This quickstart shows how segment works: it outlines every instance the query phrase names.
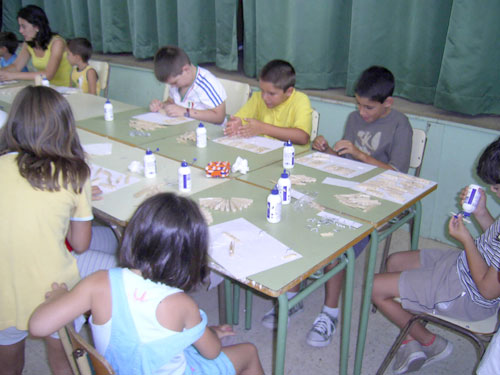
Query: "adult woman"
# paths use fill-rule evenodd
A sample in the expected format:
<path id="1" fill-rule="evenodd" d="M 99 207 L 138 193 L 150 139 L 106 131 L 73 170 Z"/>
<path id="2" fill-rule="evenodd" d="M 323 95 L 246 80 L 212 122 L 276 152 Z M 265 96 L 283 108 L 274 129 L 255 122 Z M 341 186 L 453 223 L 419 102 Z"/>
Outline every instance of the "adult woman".
<path id="1" fill-rule="evenodd" d="M 23 36 L 25 41 L 17 58 L 11 66 L 0 70 L 0 80 L 33 80 L 36 76 L 41 74 L 47 77 L 52 84 L 59 86 L 69 86 L 69 79 L 71 67 L 66 57 L 66 44 L 63 38 L 51 31 L 47 17 L 44 11 L 40 7 L 33 5 L 29 5 L 19 10 L 18 15 L 19 31 Z M 37 72 L 21 72 L 22 68 L 27 64 L 30 59 Z"/>

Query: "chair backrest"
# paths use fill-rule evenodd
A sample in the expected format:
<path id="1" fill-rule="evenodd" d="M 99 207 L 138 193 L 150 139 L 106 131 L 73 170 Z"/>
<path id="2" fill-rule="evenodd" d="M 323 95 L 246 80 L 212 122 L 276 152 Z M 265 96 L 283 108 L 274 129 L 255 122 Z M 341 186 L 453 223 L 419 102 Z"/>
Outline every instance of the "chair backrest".
<path id="1" fill-rule="evenodd" d="M 219 80 L 224 87 L 227 95 L 226 104 L 226 114 L 234 115 L 248 100 L 250 95 L 251 89 L 249 84 L 241 82 L 219 78 Z"/>
<path id="2" fill-rule="evenodd" d="M 313 109 L 312 114 L 312 126 L 311 130 L 310 139 L 311 143 L 317 136 L 319 127 L 319 122 L 320 116 L 318 111 Z"/>
<path id="3" fill-rule="evenodd" d="M 250 95 L 251 89 L 249 84 L 236 81 L 219 78 L 219 80 L 223 86 L 225 90 L 227 95 L 226 104 L 226 114 L 234 115 L 247 101 Z M 163 101 L 167 100 L 169 96 L 170 85 L 165 84 L 165 88 L 163 97 Z"/>
<path id="4" fill-rule="evenodd" d="M 115 372 L 103 356 L 102 356 L 74 330 L 72 323 L 71 323 L 62 328 L 58 332 L 68 359 L 75 375 L 111 375 L 116 374 Z"/>
<path id="5" fill-rule="evenodd" d="M 101 89 L 102 93 L 103 91 L 104 97 L 108 97 L 108 88 L 110 73 L 110 68 L 108 63 L 103 61 L 94 60 L 90 59 L 92 60 L 89 60 L 89 65 L 93 67 L 96 70 L 100 84 Z"/>
<path id="6" fill-rule="evenodd" d="M 412 146 L 410 160 L 410 168 L 415 169 L 415 176 L 419 177 L 426 146 L 426 141 L 427 139 L 425 131 L 420 129 L 413 129 Z"/>

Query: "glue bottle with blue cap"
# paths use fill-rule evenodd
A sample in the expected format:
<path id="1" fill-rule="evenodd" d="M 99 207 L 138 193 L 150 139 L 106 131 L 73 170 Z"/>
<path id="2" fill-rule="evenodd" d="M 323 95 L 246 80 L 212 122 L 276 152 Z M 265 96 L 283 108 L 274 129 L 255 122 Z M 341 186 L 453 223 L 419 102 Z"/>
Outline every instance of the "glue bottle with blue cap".
<path id="1" fill-rule="evenodd" d="M 284 143 L 283 152 L 283 168 L 288 169 L 292 169 L 294 166 L 294 162 L 295 150 L 293 145 L 291 141 L 289 139 L 288 141 Z"/>
<path id="2" fill-rule="evenodd" d="M 285 205 L 289 204 L 291 201 L 291 181 L 288 173 L 285 168 L 278 181 L 278 187 L 280 196 L 282 200 L 282 204 Z"/>
<path id="3" fill-rule="evenodd" d="M 267 221 L 270 223 L 279 223 L 281 219 L 281 213 L 282 203 L 278 188 L 276 185 L 271 191 L 267 199 Z"/>
<path id="4" fill-rule="evenodd" d="M 481 194 L 480 189 L 482 188 L 478 185 L 472 184 L 470 184 L 468 188 L 467 196 L 463 202 L 462 207 L 464 217 L 470 216 L 470 214 L 474 212 L 479 202 Z"/>
<path id="5" fill-rule="evenodd" d="M 112 121 L 114 120 L 113 107 L 113 106 L 109 99 L 107 99 L 104 105 L 104 117 L 105 121 Z"/>
<path id="6" fill-rule="evenodd" d="M 205 148 L 207 145 L 207 131 L 203 124 L 203 123 L 200 122 L 198 127 L 196 129 L 196 146 L 199 148 Z"/>
<path id="7" fill-rule="evenodd" d="M 187 162 L 186 161 L 182 161 L 180 166 L 178 170 L 178 183 L 179 191 L 182 192 L 186 193 L 191 191 L 192 186 L 191 177 L 191 170 Z"/>
<path id="8" fill-rule="evenodd" d="M 144 156 L 144 173 L 145 177 L 149 178 L 153 178 L 156 177 L 157 171 L 156 159 L 155 156 L 152 151 L 148 148 Z"/>

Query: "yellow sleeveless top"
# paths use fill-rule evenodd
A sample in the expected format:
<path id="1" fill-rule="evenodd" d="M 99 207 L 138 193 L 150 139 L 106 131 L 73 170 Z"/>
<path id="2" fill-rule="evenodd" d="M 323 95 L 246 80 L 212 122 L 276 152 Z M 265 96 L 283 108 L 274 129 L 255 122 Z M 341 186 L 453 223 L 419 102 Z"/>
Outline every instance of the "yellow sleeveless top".
<path id="1" fill-rule="evenodd" d="M 65 51 L 62 57 L 58 68 L 54 76 L 50 82 L 53 85 L 60 86 L 64 86 L 68 87 L 70 82 L 69 82 L 71 70 L 72 68 L 70 64 L 67 59 L 67 52 Z M 30 53 L 33 67 L 37 70 L 45 70 L 51 55 L 51 49 L 53 42 L 57 39 L 64 39 L 57 35 L 54 35 L 51 40 L 45 52 L 43 57 L 36 56 L 33 48 L 27 45 L 28 52 Z"/>
<path id="2" fill-rule="evenodd" d="M 78 69 L 75 65 L 71 73 L 71 86 L 81 89 L 84 94 L 89 92 L 87 73 L 90 69 L 93 69 L 89 64 L 85 69 L 79 72 Z M 100 95 L 100 81 L 98 76 L 98 79 L 96 85 L 96 95 Z M 80 83 L 81 80 L 81 85 Z"/>

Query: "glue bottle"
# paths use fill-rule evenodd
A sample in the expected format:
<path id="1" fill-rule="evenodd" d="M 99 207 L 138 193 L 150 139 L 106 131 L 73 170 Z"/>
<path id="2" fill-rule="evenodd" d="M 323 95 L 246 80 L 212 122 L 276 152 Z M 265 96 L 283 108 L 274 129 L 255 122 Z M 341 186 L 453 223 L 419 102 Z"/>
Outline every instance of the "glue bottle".
<path id="1" fill-rule="evenodd" d="M 157 171 L 156 159 L 155 156 L 152 151 L 148 148 L 145 155 L 144 156 L 144 173 L 145 177 L 149 178 L 153 178 L 156 177 Z"/>
<path id="2" fill-rule="evenodd" d="M 46 76 L 44 75 L 42 75 L 41 85 L 43 86 L 50 87 L 50 83 Z"/>
<path id="3" fill-rule="evenodd" d="M 203 124 L 200 122 L 199 126 L 196 129 L 196 146 L 199 148 L 205 148 L 207 145 L 207 131 Z"/>
<path id="4" fill-rule="evenodd" d="M 191 171 L 189 166 L 187 162 L 186 161 L 182 161 L 180 166 L 178 170 L 178 179 L 179 191 L 182 192 L 190 192 L 191 190 L 192 185 L 191 180 Z"/>
<path id="5" fill-rule="evenodd" d="M 283 152 L 283 167 L 286 169 L 292 169 L 294 166 L 294 160 L 295 150 L 290 140 L 288 140 L 288 141 L 284 143 Z"/>
<path id="6" fill-rule="evenodd" d="M 281 200 L 277 186 L 275 186 L 271 191 L 267 199 L 267 221 L 271 223 L 276 223 L 280 222 L 281 218 L 281 212 L 282 204 Z"/>
<path id="7" fill-rule="evenodd" d="M 465 217 L 470 216 L 471 213 L 474 212 L 479 202 L 481 194 L 480 189 L 481 188 L 479 185 L 471 184 L 469 184 L 467 195 L 462 205 L 463 212 Z"/>
<path id="8" fill-rule="evenodd" d="M 114 117 L 113 110 L 113 106 L 111 102 L 107 99 L 104 105 L 104 117 L 105 121 L 113 121 Z"/>
<path id="9" fill-rule="evenodd" d="M 278 181 L 278 186 L 279 192 L 282 202 L 283 205 L 288 205 L 291 201 L 291 181 L 289 177 L 289 175 L 285 169 L 281 175 L 281 176 Z"/>

